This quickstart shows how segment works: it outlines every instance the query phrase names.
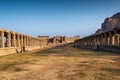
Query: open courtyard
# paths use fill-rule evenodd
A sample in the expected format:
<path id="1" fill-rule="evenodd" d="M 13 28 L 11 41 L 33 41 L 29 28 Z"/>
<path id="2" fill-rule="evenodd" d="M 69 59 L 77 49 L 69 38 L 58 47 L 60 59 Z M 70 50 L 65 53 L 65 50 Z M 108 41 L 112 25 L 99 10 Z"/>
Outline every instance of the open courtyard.
<path id="1" fill-rule="evenodd" d="M 120 80 L 120 55 L 118 54 L 106 52 L 101 52 L 89 50 L 82 49 L 64 46 L 60 47 L 57 47 L 40 50 L 35 50 L 31 52 L 21 53 L 8 55 L 6 56 L 1 56 L 0 59 L 0 80 Z"/>

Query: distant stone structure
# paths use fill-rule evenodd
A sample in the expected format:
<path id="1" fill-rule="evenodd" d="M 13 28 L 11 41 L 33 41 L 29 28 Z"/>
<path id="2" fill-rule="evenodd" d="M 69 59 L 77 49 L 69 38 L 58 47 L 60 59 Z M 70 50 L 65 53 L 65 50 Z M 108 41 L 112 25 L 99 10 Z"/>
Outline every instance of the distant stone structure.
<path id="1" fill-rule="evenodd" d="M 40 39 L 40 44 L 42 45 L 39 45 L 43 48 L 47 47 L 49 39 L 49 36 L 38 36 L 39 41 Z"/>
<path id="2" fill-rule="evenodd" d="M 74 42 L 76 40 L 80 39 L 80 36 L 69 37 L 65 36 L 64 37 L 64 41 L 69 43 L 70 42 Z"/>
<path id="3" fill-rule="evenodd" d="M 45 41 L 44 43 L 46 44 L 46 46 L 51 47 L 58 46 L 59 45 L 71 43 L 78 39 L 80 39 L 80 37 L 78 36 L 73 37 L 61 36 L 55 36 L 53 37 L 48 39 L 48 38 L 49 37 L 45 38 L 44 42 Z M 43 35 L 43 37 L 44 37 L 44 36 Z M 44 46 L 45 46 L 45 45 L 44 45 Z"/>
<path id="4" fill-rule="evenodd" d="M 78 39 L 80 39 L 80 37 L 78 36 L 73 37 L 61 36 L 56 36 L 54 37 L 53 38 L 53 43 L 57 44 L 62 43 L 69 43 L 73 42 Z"/>

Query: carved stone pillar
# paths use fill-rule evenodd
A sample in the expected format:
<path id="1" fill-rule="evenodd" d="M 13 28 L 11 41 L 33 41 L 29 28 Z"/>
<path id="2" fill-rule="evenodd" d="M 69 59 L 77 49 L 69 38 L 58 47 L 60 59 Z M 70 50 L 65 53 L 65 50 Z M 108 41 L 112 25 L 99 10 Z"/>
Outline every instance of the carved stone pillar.
<path id="1" fill-rule="evenodd" d="M 23 45 L 25 48 L 26 44 L 26 38 L 27 37 L 23 36 Z"/>
<path id="2" fill-rule="evenodd" d="M 118 33 L 117 38 L 117 43 L 118 47 L 120 44 L 119 45 L 120 41 L 120 37 Z"/>
<path id="3" fill-rule="evenodd" d="M 20 46 L 20 36 L 21 35 L 17 34 L 17 42 L 19 48 Z"/>
<path id="4" fill-rule="evenodd" d="M 31 38 L 31 46 L 33 46 L 33 38 Z"/>
<path id="5" fill-rule="evenodd" d="M 107 44 L 109 47 L 110 43 L 110 35 L 108 35 L 107 40 Z"/>
<path id="6" fill-rule="evenodd" d="M 26 46 L 29 46 L 28 36 L 25 38 L 27 38 L 26 41 Z"/>
<path id="7" fill-rule="evenodd" d="M 13 46 L 16 47 L 16 36 L 14 32 L 13 35 Z"/>
<path id="8" fill-rule="evenodd" d="M 104 45 L 107 45 L 107 37 L 106 33 L 102 33 L 104 34 Z"/>
<path id="9" fill-rule="evenodd" d="M 29 46 L 31 46 L 31 36 L 29 39 Z"/>
<path id="10" fill-rule="evenodd" d="M 29 46 L 29 35 L 28 37 L 27 41 L 28 39 L 27 46 Z"/>
<path id="11" fill-rule="evenodd" d="M 11 33 L 9 31 L 7 34 L 7 47 L 11 47 Z"/>
<path id="12" fill-rule="evenodd" d="M 21 47 L 23 47 L 23 35 L 21 35 Z"/>
<path id="13" fill-rule="evenodd" d="M 2 30 L 1 35 L 1 48 L 4 48 L 5 47 L 4 40 L 4 32 Z"/>
<path id="14" fill-rule="evenodd" d="M 115 34 L 115 46 L 118 46 L 118 34 Z"/>
<path id="15" fill-rule="evenodd" d="M 116 44 L 115 43 L 115 36 L 113 34 L 112 39 L 112 45 Z"/>

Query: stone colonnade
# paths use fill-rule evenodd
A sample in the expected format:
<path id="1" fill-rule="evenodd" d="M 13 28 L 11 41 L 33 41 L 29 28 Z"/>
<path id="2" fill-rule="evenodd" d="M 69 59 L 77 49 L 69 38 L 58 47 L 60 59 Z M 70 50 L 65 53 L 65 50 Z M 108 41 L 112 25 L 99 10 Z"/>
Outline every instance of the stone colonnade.
<path id="1" fill-rule="evenodd" d="M 106 46 L 119 46 L 120 44 L 120 28 L 116 28 L 116 29 L 109 31 L 101 33 L 88 36 L 75 41 L 75 46 L 79 46 L 77 47 L 82 46 L 93 46 L 97 45 Z"/>
<path id="2" fill-rule="evenodd" d="M 0 48 L 5 48 L 9 47 L 7 48 L 12 47 L 20 47 L 33 46 L 40 46 L 40 40 L 36 38 L 31 37 L 23 34 L 19 34 L 19 33 L 7 30 L 3 29 L 0 29 Z"/>

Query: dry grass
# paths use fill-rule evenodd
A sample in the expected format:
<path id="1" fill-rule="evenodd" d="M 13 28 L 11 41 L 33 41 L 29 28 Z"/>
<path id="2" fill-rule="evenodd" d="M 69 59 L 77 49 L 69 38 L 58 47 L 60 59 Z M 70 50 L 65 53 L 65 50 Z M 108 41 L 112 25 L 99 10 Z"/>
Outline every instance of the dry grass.
<path id="1" fill-rule="evenodd" d="M 0 80 L 120 80 L 120 55 L 116 54 L 108 53 L 104 52 L 100 52 L 88 50 L 78 49 L 70 47 L 55 47 L 57 48 L 53 48 L 40 51 L 26 53 L 16 54 L 5 56 L 1 56 L 0 59 Z"/>

